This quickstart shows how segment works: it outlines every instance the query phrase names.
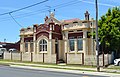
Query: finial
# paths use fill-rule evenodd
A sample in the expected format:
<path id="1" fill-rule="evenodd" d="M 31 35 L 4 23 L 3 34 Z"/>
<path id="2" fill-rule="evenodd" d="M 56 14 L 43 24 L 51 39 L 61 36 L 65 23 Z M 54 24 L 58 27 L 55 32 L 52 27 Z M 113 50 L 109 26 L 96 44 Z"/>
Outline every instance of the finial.
<path id="1" fill-rule="evenodd" d="M 50 14 L 50 17 L 54 17 L 54 13 L 52 11 Z"/>

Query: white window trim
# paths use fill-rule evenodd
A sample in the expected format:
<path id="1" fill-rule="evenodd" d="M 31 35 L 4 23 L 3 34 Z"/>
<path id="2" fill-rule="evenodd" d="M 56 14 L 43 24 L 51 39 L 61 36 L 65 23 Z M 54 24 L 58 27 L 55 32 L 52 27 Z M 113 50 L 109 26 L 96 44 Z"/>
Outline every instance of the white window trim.
<path id="1" fill-rule="evenodd" d="M 45 46 L 49 46 L 46 44 L 48 44 L 46 40 L 44 39 L 42 39 L 39 41 L 39 52 L 48 52 L 47 51 L 47 47 L 46 49 L 42 47 L 42 50 L 40 51 L 40 45 Z M 44 45 L 43 41 L 45 40 L 46 43 Z M 42 42 L 42 44 L 40 44 L 41 40 Z M 44 50 L 46 51 L 43 51 Z"/>
<path id="2" fill-rule="evenodd" d="M 28 50 L 28 42 L 26 42 L 25 43 L 25 53 L 26 53 L 30 52 Z M 26 49 L 26 43 L 27 43 L 27 52 Z"/>
<path id="3" fill-rule="evenodd" d="M 70 37 L 69 42 L 69 51 L 70 53 L 74 53 L 75 51 L 75 41 L 74 37 Z M 70 40 L 74 40 L 74 51 L 71 51 L 70 48 Z"/>
<path id="4" fill-rule="evenodd" d="M 82 36 L 79 36 L 77 37 L 77 50 L 78 52 L 83 52 L 83 46 L 82 46 L 82 50 L 78 50 L 78 40 L 82 40 L 82 43 L 83 43 L 83 39 Z M 83 44 L 82 45 L 83 45 Z"/>

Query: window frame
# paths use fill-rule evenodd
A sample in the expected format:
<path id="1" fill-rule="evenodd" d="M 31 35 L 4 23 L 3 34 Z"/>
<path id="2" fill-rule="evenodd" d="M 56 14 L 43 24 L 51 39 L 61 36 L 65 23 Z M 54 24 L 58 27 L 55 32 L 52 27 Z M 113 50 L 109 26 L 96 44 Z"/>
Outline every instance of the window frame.
<path id="1" fill-rule="evenodd" d="M 82 36 L 79 36 L 77 37 L 77 50 L 79 52 L 79 51 L 83 51 L 83 37 Z M 79 42 L 78 41 L 80 40 L 82 43 L 80 46 L 82 47 L 79 49 Z M 81 45 L 82 45 L 82 46 Z"/>
<path id="2" fill-rule="evenodd" d="M 73 37 L 69 37 L 69 51 L 71 52 L 75 52 L 75 38 Z M 73 50 L 71 50 L 71 41 L 73 41 Z"/>
<path id="3" fill-rule="evenodd" d="M 28 52 L 28 42 L 25 42 L 25 52 Z"/>
<path id="4" fill-rule="evenodd" d="M 39 52 L 46 52 L 47 50 L 47 41 L 45 39 L 41 39 L 39 43 Z"/>

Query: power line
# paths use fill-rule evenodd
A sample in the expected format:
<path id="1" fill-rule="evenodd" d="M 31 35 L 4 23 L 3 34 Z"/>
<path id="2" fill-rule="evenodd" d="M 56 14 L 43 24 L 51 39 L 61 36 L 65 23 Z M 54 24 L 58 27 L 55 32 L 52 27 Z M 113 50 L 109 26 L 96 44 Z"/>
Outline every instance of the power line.
<path id="1" fill-rule="evenodd" d="M 112 7 L 116 6 L 115 5 L 103 3 L 98 3 L 98 5 L 107 6 Z M 95 3 L 90 1 L 80 0 L 78 1 L 90 4 L 94 4 L 95 6 Z"/>
<path id="2" fill-rule="evenodd" d="M 43 13 L 43 12 L 47 12 L 48 10 L 50 10 L 50 9 L 46 8 L 39 10 L 33 12 L 25 13 L 25 14 L 18 14 L 18 15 L 14 16 L 14 18 L 19 18 L 20 16 L 28 17 L 28 16 L 36 15 L 37 13 Z M 54 9 L 51 9 L 51 10 L 54 10 L 54 9 L 59 9 L 59 8 L 66 7 L 66 6 L 72 5 L 78 3 L 79 1 L 76 2 L 76 1 L 72 0 L 72 1 L 66 2 L 61 4 L 62 4 L 56 5 L 50 8 L 54 8 Z M 0 21 L 6 21 L 6 20 L 10 20 L 10 18 L 7 18 Z M 29 14 L 32 13 L 32 14 Z M 54 8 L 55 7 L 55 8 Z M 27 14 L 27 15 L 26 14 Z"/>
<path id="3" fill-rule="evenodd" d="M 41 13 L 47 12 L 49 10 L 44 10 L 40 12 L 34 12 L 30 14 L 31 13 L 21 14 L 16 16 L 15 14 L 14 18 L 23 18 L 30 16 L 37 15 Z M 10 16 L 9 18 L 5 18 L 1 20 L 0 21 L 0 22 L 4 21 L 11 20 Z M 22 16 L 23 17 L 21 17 L 21 16 Z"/>
<path id="4" fill-rule="evenodd" d="M 56 5 L 50 8 L 55 8 L 50 10 L 52 10 L 62 8 L 67 7 L 71 5 L 78 4 L 76 3 L 83 2 L 92 4 L 96 4 L 95 3 L 87 1 L 79 0 L 76 1 L 72 0 L 68 2 L 67 2 L 57 5 Z M 46 12 L 51 9 L 46 8 L 43 8 L 43 9 L 35 11 L 22 14 L 15 15 L 14 18 L 20 18 L 22 15 L 22 18 L 35 15 L 38 15 L 40 13 Z M 10 18 L 4 18 L 6 19 L 2 18 L 4 20 L 0 20 L 3 21 L 10 20 Z M 103 5 L 103 4 L 102 3 L 102 5 Z M 105 7 L 105 4 L 104 5 Z M 107 5 L 106 4 L 106 6 L 107 6 Z M 31 13 L 31 14 L 30 15 L 30 13 Z M 23 16 L 24 16 L 25 17 L 23 17 Z"/>
<path id="5" fill-rule="evenodd" d="M 22 27 L 22 25 L 16 21 L 14 17 L 10 14 L 12 13 L 9 13 L 9 14 L 14 21 L 21 27 Z"/>
<path id="6" fill-rule="evenodd" d="M 56 5 L 50 8 L 54 8 L 54 9 L 51 9 L 51 10 L 58 9 L 63 7 L 70 6 L 70 5 L 73 5 L 79 3 L 79 2 L 85 2 L 85 3 L 96 4 L 92 2 L 89 2 L 89 1 L 77 0 L 76 2 L 75 0 L 70 1 L 62 4 Z M 38 15 L 35 12 L 38 12 L 39 13 L 39 11 L 40 11 L 40 13 L 45 12 L 49 10 L 44 10 L 49 8 L 41 9 L 41 10 L 38 10 L 33 12 L 25 13 L 24 14 L 18 14 L 18 16 L 16 15 L 14 16 L 14 18 L 19 18 L 20 16 L 24 16 L 24 17 L 32 16 L 32 15 Z M 2 21 L 10 20 L 10 18 L 6 18 L 4 19 L 2 18 L 3 20 Z M 108 6 L 107 4 L 102 4 L 100 3 L 100 5 Z M 9 12 L 4 14 L 8 14 Z M 33 14 L 30 14 L 30 13 L 33 13 Z M 113 5 L 111 5 L 112 7 Z M 11 12 L 13 12 L 11 11 Z M 43 11 L 41 12 L 41 11 Z M 28 14 L 26 15 L 26 14 Z M 109 6 L 110 6 L 110 5 Z M 54 7 L 55 7 L 55 8 Z"/>
<path id="7" fill-rule="evenodd" d="M 56 7 L 54 8 L 56 9 L 68 6 L 73 5 L 79 3 L 79 1 L 72 0 L 72 1 L 64 3 L 65 4 L 60 4 L 52 7 Z"/>
<path id="8" fill-rule="evenodd" d="M 0 16 L 4 15 L 15 12 L 20 11 L 24 9 L 26 9 L 40 4 L 48 1 L 49 0 L 44 0 L 44 1 L 36 3 L 32 5 L 30 5 L 26 7 L 25 7 L 15 10 L 1 14 L 0 15 Z"/>

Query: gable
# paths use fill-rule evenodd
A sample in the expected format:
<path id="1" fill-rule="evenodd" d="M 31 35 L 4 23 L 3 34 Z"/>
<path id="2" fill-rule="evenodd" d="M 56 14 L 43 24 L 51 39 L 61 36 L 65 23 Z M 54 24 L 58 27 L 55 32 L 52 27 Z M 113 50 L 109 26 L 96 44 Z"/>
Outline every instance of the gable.
<path id="1" fill-rule="evenodd" d="M 49 25 L 45 24 L 41 24 L 41 25 L 37 27 L 37 32 L 42 31 L 49 31 Z"/>
<path id="2" fill-rule="evenodd" d="M 60 21 L 59 21 L 53 17 L 48 18 L 45 22 L 45 24 L 50 24 L 48 23 L 54 22 L 56 24 L 60 24 Z"/>

